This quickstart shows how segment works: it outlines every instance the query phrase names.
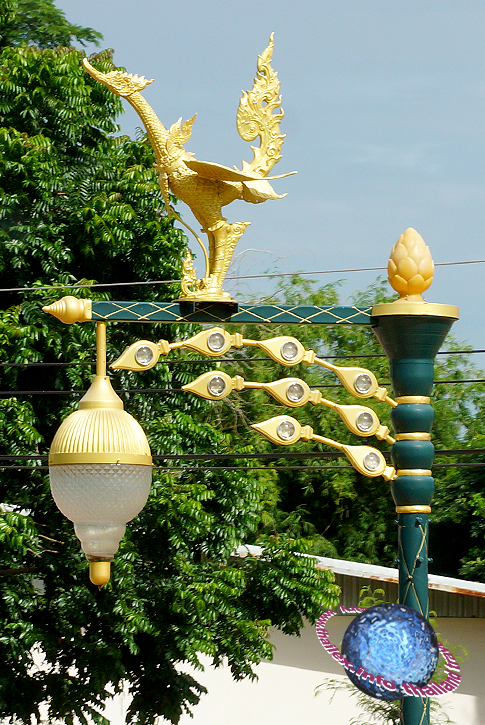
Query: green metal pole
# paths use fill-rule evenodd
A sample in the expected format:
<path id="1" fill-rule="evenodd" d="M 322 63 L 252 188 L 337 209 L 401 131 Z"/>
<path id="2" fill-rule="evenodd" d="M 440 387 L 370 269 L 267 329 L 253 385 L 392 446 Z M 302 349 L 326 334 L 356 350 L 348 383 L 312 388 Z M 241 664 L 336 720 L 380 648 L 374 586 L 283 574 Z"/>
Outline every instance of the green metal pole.
<path id="1" fill-rule="evenodd" d="M 430 473 L 435 452 L 430 436 L 434 413 L 429 401 L 433 383 L 434 359 L 455 318 L 433 314 L 399 314 L 399 303 L 391 305 L 377 305 L 373 308 L 372 321 L 374 331 L 389 359 L 391 382 L 398 406 L 392 409 L 391 418 L 396 440 L 391 450 L 391 458 L 398 476 L 390 485 L 398 516 L 399 580 L 399 602 L 416 610 L 428 619 L 428 530 L 430 506 L 434 490 L 434 481 Z M 427 698 L 409 696 L 402 699 L 401 708 L 401 725 L 429 725 L 429 702 Z M 449 314 L 449 307 L 443 306 L 445 314 Z M 432 305 L 433 313 L 441 306 Z M 427 308 L 423 302 L 423 311 Z"/>

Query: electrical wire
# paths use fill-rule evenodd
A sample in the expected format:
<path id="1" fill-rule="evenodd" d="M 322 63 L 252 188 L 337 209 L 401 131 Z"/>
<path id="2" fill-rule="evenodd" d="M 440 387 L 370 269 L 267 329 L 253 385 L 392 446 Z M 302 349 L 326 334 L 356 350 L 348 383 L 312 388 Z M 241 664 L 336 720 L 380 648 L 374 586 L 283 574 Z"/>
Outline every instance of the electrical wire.
<path id="1" fill-rule="evenodd" d="M 167 285 L 180 283 L 181 279 L 174 279 L 170 280 L 158 280 L 131 282 L 80 284 L 75 283 L 63 285 L 38 286 L 9 288 L 0 288 L 0 292 L 15 292 L 71 289 L 96 288 L 128 287 L 152 285 Z M 288 277 L 314 275 L 335 274 L 359 272 L 380 271 L 387 271 L 387 267 L 371 267 L 367 268 L 335 269 L 328 270 L 281 273 L 269 273 L 253 275 L 245 275 L 226 277 L 226 281 L 232 281 L 254 279 Z M 467 261 L 435 263 L 435 267 L 442 266 L 449 266 L 468 265 L 485 263 L 485 260 L 465 260 Z"/>
<path id="2" fill-rule="evenodd" d="M 0 390 L 0 398 L 5 397 L 12 397 L 30 395 L 66 395 L 82 395 L 88 392 L 84 389 L 64 390 Z M 165 393 L 187 393 L 181 388 L 125 388 L 114 390 L 118 394 L 142 394 Z M 485 383 L 485 378 L 481 379 L 463 379 L 435 380 L 434 385 L 464 384 Z M 312 389 L 344 389 L 340 383 L 333 384 L 325 384 L 311 385 Z M 390 381 L 379 381 L 379 385 L 387 387 L 391 385 Z"/>
<path id="3" fill-rule="evenodd" d="M 15 367 L 76 367 L 80 366 L 89 367 L 95 367 L 96 361 L 90 361 L 88 362 L 19 362 L 14 363 L 8 362 L 0 362 L 0 368 Z M 215 362 L 243 363 L 246 362 L 274 362 L 270 357 L 220 357 Z M 387 356 L 383 353 L 372 353 L 374 354 L 332 355 L 324 355 L 326 360 L 349 359 L 384 358 Z M 179 365 L 205 363 L 211 362 L 209 358 L 197 358 L 181 360 L 174 359 L 168 360 L 161 360 L 160 362 L 167 365 Z M 463 355 L 485 353 L 485 349 L 474 349 L 472 350 L 463 350 L 439 351 L 436 355 L 454 355 L 458 354 Z"/>
<path id="4" fill-rule="evenodd" d="M 181 473 L 196 471 L 245 471 L 268 470 L 267 466 L 180 466 L 160 467 L 154 467 L 154 470 L 166 472 L 183 472 Z M 468 463 L 456 463 L 434 464 L 433 468 L 460 468 L 485 467 L 485 462 L 470 462 Z M 50 468 L 44 465 L 38 466 L 30 466 L 0 465 L 0 470 L 14 470 L 46 471 Z M 301 465 L 296 466 L 289 466 L 271 467 L 269 470 L 273 471 L 306 470 L 316 470 L 316 466 Z M 318 471 L 330 469 L 347 470 L 354 470 L 351 465 L 327 465 L 318 467 Z"/>
<path id="5" fill-rule="evenodd" d="M 195 461 L 199 460 L 203 461 L 214 460 L 220 461 L 231 460 L 255 460 L 310 459 L 333 458 L 345 458 L 345 454 L 339 451 L 323 451 L 289 452 L 282 451 L 270 453 L 199 453 L 177 454 L 156 454 L 151 457 L 156 461 Z M 435 451 L 435 457 L 457 455 L 485 455 L 485 448 L 466 448 L 464 449 L 439 449 Z M 47 459 L 49 454 L 1 454 L 0 461 L 17 460 L 26 460 L 38 461 Z M 384 458 L 390 458 L 390 451 L 383 451 Z M 439 466 L 452 464 L 434 464 Z M 476 463 L 471 465 L 485 465 Z"/>

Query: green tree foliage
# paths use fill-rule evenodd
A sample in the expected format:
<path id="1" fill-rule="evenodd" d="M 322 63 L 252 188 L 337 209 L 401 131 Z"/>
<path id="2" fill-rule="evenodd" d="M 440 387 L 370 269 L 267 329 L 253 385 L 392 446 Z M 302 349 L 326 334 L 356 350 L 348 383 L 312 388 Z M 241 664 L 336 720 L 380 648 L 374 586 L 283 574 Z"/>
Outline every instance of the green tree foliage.
<path id="1" fill-rule="evenodd" d="M 396 551 L 394 513 L 388 486 L 380 479 L 365 479 L 347 467 L 346 458 L 311 460 L 276 458 L 261 470 L 247 453 L 281 453 L 249 429 L 250 424 L 281 413 L 283 409 L 261 391 L 246 391 L 213 404 L 180 392 L 181 386 L 215 365 L 249 380 L 264 381 L 297 374 L 314 386 L 335 386 L 335 376 L 315 367 L 292 370 L 259 360 L 254 350 L 236 351 L 229 363 L 199 362 L 196 353 L 181 353 L 142 375 L 123 373 L 112 377 L 128 410 L 145 426 L 154 455 L 201 454 L 208 457 L 201 465 L 161 460 L 148 504 L 130 527 L 116 560 L 112 583 L 99 591 L 88 583 L 85 561 L 71 527 L 52 504 L 45 470 L 21 456 L 46 453 L 61 419 L 74 409 L 91 376 L 95 332 L 91 324 L 66 326 L 41 312 L 41 307 L 68 293 L 98 299 L 171 299 L 179 293 L 176 284 L 83 289 L 80 284 L 177 280 L 185 238 L 167 218 L 158 187 L 151 149 L 144 140 L 116 136 L 119 99 L 80 70 L 80 51 L 54 47 L 61 40 L 87 40 L 94 37 L 54 18 L 43 39 L 26 29 L 20 7 L 41 11 L 46 1 L 3 4 L 2 27 L 18 28 L 0 54 L 0 344 L 0 389 L 12 392 L 0 400 L 0 455 L 16 455 L 15 468 L 2 471 L 0 501 L 8 505 L 0 516 L 0 714 L 31 723 L 43 701 L 48 703 L 48 717 L 72 721 L 100 711 L 106 696 L 127 683 L 133 697 L 129 716 L 132 722 L 150 723 L 160 715 L 174 722 L 197 701 L 204 689 L 183 669 L 186 662 L 198 668 L 202 652 L 218 665 L 226 657 L 235 678 L 251 676 L 253 664 L 272 654 L 265 635 L 270 624 L 292 635 L 300 629 L 303 615 L 315 621 L 322 609 L 336 604 L 332 574 L 315 571 L 312 560 L 297 553 L 314 553 L 377 563 L 391 563 Z M 389 380 L 386 358 L 359 359 L 358 355 L 382 353 L 369 328 L 248 326 L 242 333 L 251 339 L 293 334 L 321 356 L 344 355 L 339 364 L 370 366 L 381 381 Z M 483 545 L 480 523 L 483 489 L 478 476 L 471 477 L 474 497 L 467 499 L 462 476 L 447 468 L 439 478 L 436 501 L 439 541 L 448 542 L 449 528 L 470 521 L 475 524 L 477 553 L 469 553 L 469 541 L 463 540 L 459 557 L 479 575 Z M 480 432 L 469 425 L 474 412 L 482 410 L 478 386 L 436 387 L 436 447 L 474 446 Z M 109 325 L 109 356 L 113 358 L 134 339 L 181 338 L 195 333 L 194 327 Z M 358 443 L 329 408 L 309 406 L 292 414 L 319 433 L 340 441 Z M 279 302 L 331 304 L 339 300 L 336 287 L 317 288 L 296 278 L 280 289 Z M 474 377 L 467 357 L 444 361 L 436 377 Z M 241 543 L 263 543 L 264 559 L 234 557 Z M 321 387 L 324 396 L 342 403 L 355 403 L 340 387 Z M 354 300 L 363 306 L 384 299 L 382 290 L 375 286 Z M 111 55 L 104 51 L 91 60 L 106 72 L 112 68 Z M 228 465 L 209 462 L 215 452 L 235 455 Z M 287 452 L 319 451 L 319 445 L 300 443 Z M 388 407 L 371 401 L 384 424 L 388 424 Z M 49 367 L 27 367 L 27 363 L 49 363 Z M 47 395 L 28 395 L 33 391 L 54 391 Z"/>
<path id="2" fill-rule="evenodd" d="M 226 658 L 236 679 L 252 675 L 252 666 L 272 653 L 265 634 L 271 625 L 293 635 L 300 630 L 303 615 L 314 621 L 324 608 L 335 605 L 338 591 L 329 572 L 317 572 L 311 559 L 297 555 L 310 551 L 307 540 L 276 531 L 266 538 L 264 559 L 234 557 L 237 546 L 256 536 L 271 486 L 259 472 L 178 465 L 172 472 L 162 461 L 146 508 L 131 525 L 117 557 L 112 583 L 100 590 L 89 584 L 85 561 L 70 524 L 57 510 L 50 496 L 47 473 L 31 455 L 45 455 L 61 419 L 75 409 L 82 390 L 89 384 L 94 354 L 94 325 L 82 324 L 66 326 L 41 312 L 41 307 L 66 294 L 108 300 L 111 290 L 85 290 L 81 284 L 177 280 L 185 238 L 166 217 L 149 146 L 144 140 L 116 136 L 120 101 L 80 69 L 81 52 L 55 43 L 92 37 L 51 15 L 52 29 L 35 20 L 50 3 L 40 1 L 5 5 L 1 20 L 11 35 L 0 56 L 0 308 L 0 389 L 11 392 L 0 399 L 0 455 L 17 456 L 13 467 L 2 471 L 0 490 L 0 623 L 0 715 L 27 723 L 40 718 L 40 703 L 47 703 L 47 718 L 72 722 L 100 712 L 106 698 L 127 684 L 132 696 L 129 719 L 148 724 L 160 715 L 175 723 L 197 701 L 204 689 L 183 669 L 186 662 L 200 668 L 200 653 L 206 653 L 216 665 Z M 251 450 L 247 444 L 213 423 L 210 404 L 171 391 L 209 367 L 188 353 L 180 365 L 161 365 L 139 377 L 128 372 L 113 378 L 127 408 L 145 427 L 154 454 L 234 452 Z M 113 359 L 133 338 L 170 338 L 194 334 L 194 328 L 117 326 L 109 325 L 109 354 Z M 177 296 L 177 284 L 116 287 L 115 298 L 152 300 Z M 109 51 L 90 59 L 105 72 L 113 68 Z M 35 32 L 30 32 L 21 8 L 28 8 Z"/>
<path id="3" fill-rule="evenodd" d="M 476 581 L 485 581 L 485 531 L 484 522 L 485 478 L 483 473 L 484 455 L 475 449 L 483 449 L 485 445 L 483 432 L 485 387 L 483 382 L 484 372 L 471 365 L 466 355 L 452 355 L 438 370 L 436 379 L 452 381 L 448 384 L 437 385 L 434 398 L 435 416 L 435 427 L 440 437 L 442 449 L 461 449 L 466 453 L 452 457 L 436 456 L 437 463 L 449 463 L 454 460 L 459 466 L 435 470 L 436 492 L 433 514 L 434 521 L 432 529 L 435 541 L 431 555 L 434 559 L 433 566 L 436 573 L 461 576 Z M 471 383 L 460 383 L 460 380 L 479 380 Z M 455 344 L 455 349 L 461 348 Z"/>
<path id="4" fill-rule="evenodd" d="M 68 22 L 63 12 L 53 4 L 53 0 L 2 0 L 0 11 L 0 50 L 8 46 L 15 46 L 24 44 L 33 45 L 43 48 L 54 48 L 58 46 L 70 46 L 72 38 L 84 45 L 89 42 L 98 45 L 103 36 L 93 29 L 74 25 Z"/>

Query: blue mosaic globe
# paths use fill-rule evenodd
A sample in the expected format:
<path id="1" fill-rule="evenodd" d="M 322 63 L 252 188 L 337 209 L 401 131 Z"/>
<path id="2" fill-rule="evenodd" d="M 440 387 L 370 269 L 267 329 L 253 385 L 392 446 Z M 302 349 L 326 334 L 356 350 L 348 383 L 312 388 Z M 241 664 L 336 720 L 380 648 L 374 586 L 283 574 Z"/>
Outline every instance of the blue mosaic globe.
<path id="1" fill-rule="evenodd" d="M 355 667 L 355 674 L 346 669 L 346 673 L 355 686 L 365 693 L 380 699 L 391 700 L 402 699 L 404 694 L 399 686 L 405 681 L 421 687 L 427 684 L 436 668 L 439 652 L 437 639 L 434 630 L 426 619 L 413 609 L 399 604 L 386 603 L 368 608 L 355 618 L 346 630 L 342 643 L 341 654 Z M 381 677 L 397 686 L 394 691 L 388 691 L 369 680 L 373 679 L 362 675 L 362 670 L 372 675 Z M 357 674 L 360 668 L 361 674 Z"/>

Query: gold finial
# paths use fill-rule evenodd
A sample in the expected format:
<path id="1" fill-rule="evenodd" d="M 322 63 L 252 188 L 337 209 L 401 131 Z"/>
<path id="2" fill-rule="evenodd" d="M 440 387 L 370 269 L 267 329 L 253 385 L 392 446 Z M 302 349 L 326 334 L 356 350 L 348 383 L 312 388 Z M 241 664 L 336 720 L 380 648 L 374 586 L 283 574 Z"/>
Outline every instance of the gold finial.
<path id="1" fill-rule="evenodd" d="M 175 216 L 194 236 L 202 248 L 206 263 L 205 276 L 197 281 L 189 257 L 184 263 L 181 300 L 231 301 L 231 297 L 222 287 L 233 253 L 249 222 L 228 222 L 222 214 L 222 208 L 238 199 L 253 203 L 282 198 L 271 186 L 270 179 L 289 175 L 269 176 L 270 171 L 280 158 L 284 135 L 279 132 L 279 125 L 284 115 L 281 108 L 280 83 L 271 65 L 274 38 L 272 33 L 268 46 L 258 58 L 256 77 L 251 91 L 243 92 L 237 113 L 237 129 L 242 139 L 251 142 L 260 137 L 260 146 L 252 147 L 253 157 L 250 163 L 243 161 L 241 169 L 226 167 L 216 163 L 195 160 L 194 154 L 185 150 L 184 145 L 190 138 L 195 116 L 181 125 L 180 120 L 167 129 L 163 125 L 140 92 L 150 81 L 118 71 L 105 74 L 93 68 L 87 60 L 82 60 L 86 71 L 116 94 L 125 98 L 137 112 L 145 126 L 149 140 L 154 150 L 160 186 L 168 214 Z M 208 250 L 199 237 L 170 207 L 169 191 L 188 205 L 208 239 Z"/>
<path id="2" fill-rule="evenodd" d="M 64 297 L 49 305 L 42 308 L 43 311 L 52 315 L 65 324 L 72 324 L 76 322 L 88 321 L 92 319 L 92 300 L 80 299 L 70 295 Z"/>
<path id="3" fill-rule="evenodd" d="M 110 580 L 110 561 L 89 561 L 89 574 L 91 582 L 95 585 L 100 586 L 107 584 Z"/>
<path id="4" fill-rule="evenodd" d="M 398 302 L 423 302 L 422 293 L 428 289 L 433 279 L 434 264 L 428 247 L 419 233 L 414 228 L 408 228 L 399 238 L 391 252 L 388 265 L 388 276 L 390 284 L 400 295 Z"/>

